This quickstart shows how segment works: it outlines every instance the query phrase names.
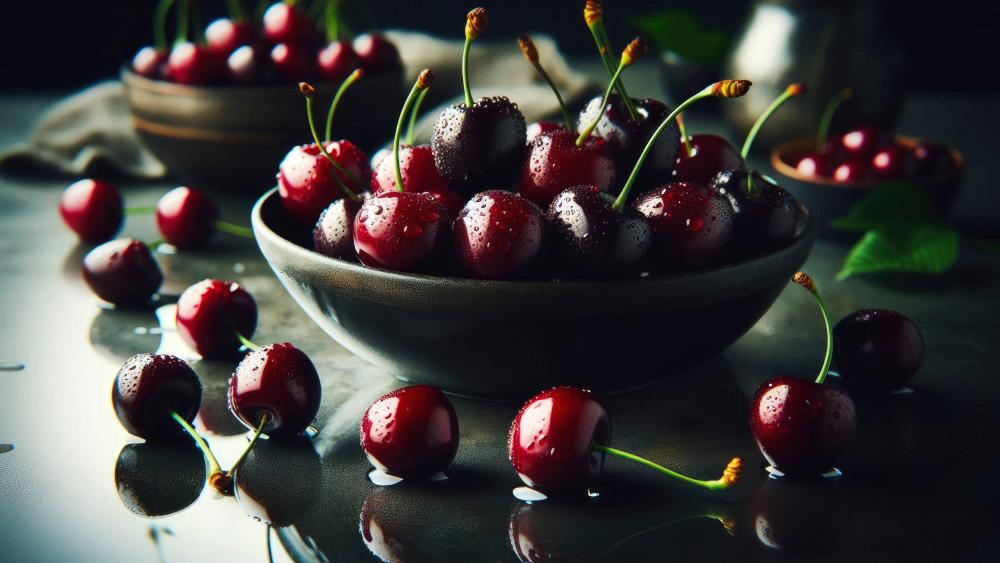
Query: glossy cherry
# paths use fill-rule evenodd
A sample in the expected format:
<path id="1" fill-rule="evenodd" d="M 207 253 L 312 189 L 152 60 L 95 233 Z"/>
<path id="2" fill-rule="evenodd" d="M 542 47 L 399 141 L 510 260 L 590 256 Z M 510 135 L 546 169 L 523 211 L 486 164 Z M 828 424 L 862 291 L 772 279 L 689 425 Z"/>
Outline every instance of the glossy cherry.
<path id="1" fill-rule="evenodd" d="M 807 155 L 801 158 L 796 164 L 796 169 L 799 173 L 809 177 L 813 177 L 817 178 L 822 177 L 827 178 L 832 177 L 834 171 L 838 163 L 839 153 L 829 147 L 823 147 L 825 148 L 813 154 Z"/>
<path id="2" fill-rule="evenodd" d="M 263 432 L 269 436 L 301 434 L 316 419 L 321 397 L 321 385 L 316 369 L 307 355 L 289 343 L 276 343 L 261 347 L 249 353 L 238 365 L 229 383 L 229 405 L 234 415 L 250 428 L 257 428 L 263 423 Z"/>
<path id="3" fill-rule="evenodd" d="M 151 440 L 176 436 L 184 430 L 173 418 L 174 413 L 189 423 L 194 420 L 200 407 L 202 395 L 202 386 L 195 372 L 182 360 L 174 356 L 143 353 L 130 357 L 120 368 L 112 386 L 112 402 L 119 420 L 125 429 L 133 435 Z"/>
<path id="4" fill-rule="evenodd" d="M 211 22 L 205 29 L 205 38 L 208 49 L 220 57 L 225 57 L 241 46 L 255 43 L 258 39 L 256 29 L 249 21 L 239 21 L 227 18 L 220 18 Z"/>
<path id="5" fill-rule="evenodd" d="M 428 258 L 440 247 L 449 230 L 446 210 L 432 194 L 420 192 L 406 192 L 390 191 L 369 198 L 363 203 L 354 223 L 354 246 L 359 258 L 365 265 L 401 271 L 411 271 Z"/>
<path id="6" fill-rule="evenodd" d="M 205 359 L 227 359 L 235 356 L 242 344 L 237 334 L 249 339 L 253 336 L 257 321 L 257 308 L 253 297 L 237 283 L 215 279 L 205 279 L 187 288 L 178 299 L 176 314 L 176 323 L 179 336 Z"/>
<path id="7" fill-rule="evenodd" d="M 164 49 L 159 49 L 152 46 L 145 46 L 138 51 L 132 60 L 131 67 L 136 74 L 149 78 L 157 79 L 163 76 L 167 59 L 170 54 Z"/>
<path id="8" fill-rule="evenodd" d="M 280 43 L 307 44 L 315 40 L 317 31 L 313 23 L 305 12 L 296 4 L 281 1 L 273 4 L 266 10 L 263 16 L 263 32 L 268 41 L 274 44 Z"/>
<path id="9" fill-rule="evenodd" d="M 115 482 L 119 497 L 123 505 L 136 515 L 148 518 L 162 517 L 181 511 L 195 502 L 201 494 L 206 481 L 206 468 L 202 453 L 189 439 L 176 439 L 125 445 L 120 452 L 115 467 Z M 173 424 L 180 431 L 180 425 Z"/>
<path id="10" fill-rule="evenodd" d="M 338 259 L 351 259 L 355 257 L 353 238 L 354 222 L 362 203 L 346 197 L 342 197 L 334 200 L 321 214 L 313 230 L 313 249 L 321 254 Z"/>
<path id="11" fill-rule="evenodd" d="M 551 227 L 551 237 L 553 252 L 564 265 L 571 269 L 593 272 L 606 272 L 634 266 L 644 257 L 651 244 L 651 230 L 645 218 L 636 210 L 626 207 L 619 212 L 614 209 L 614 198 L 594 185 L 582 185 L 569 188 L 559 193 L 547 208 L 546 221 Z"/>
<path id="12" fill-rule="evenodd" d="M 735 215 L 734 229 L 732 237 L 733 246 L 745 251 L 774 247 L 794 240 L 798 218 L 798 204 L 790 193 L 778 185 L 771 179 L 754 170 L 733 169 L 720 172 L 713 180 L 709 187 L 728 199 Z"/>
<path id="13" fill-rule="evenodd" d="M 270 72 L 268 54 L 260 45 L 242 45 L 231 52 L 226 59 L 226 80 L 231 84 L 243 86 L 258 85 L 268 81 Z"/>
<path id="14" fill-rule="evenodd" d="M 920 330 L 913 321 L 896 311 L 884 309 L 863 309 L 855 312 L 842 319 L 834 329 L 834 360 L 841 376 L 851 390 L 883 392 L 899 389 L 908 383 L 920 368 L 924 354 L 924 343 Z"/>
<path id="15" fill-rule="evenodd" d="M 293 83 L 312 80 L 317 75 L 316 58 L 314 52 L 310 47 L 296 43 L 278 43 L 271 49 L 270 54 L 271 63 L 278 78 L 284 81 Z"/>
<path id="16" fill-rule="evenodd" d="M 955 162 L 948 147 L 939 143 L 927 142 L 920 142 L 913 150 L 913 158 L 915 162 L 915 171 L 918 176 L 922 178 L 935 178 L 952 173 L 957 169 Z"/>
<path id="17" fill-rule="evenodd" d="M 535 204 L 517 194 L 501 190 L 489 190 L 475 195 L 460 212 L 453 226 L 454 239 L 459 258 L 465 266 L 481 277 L 496 279 L 508 278 L 522 271 L 540 255 L 545 237 L 545 223 L 542 210 Z"/>
<path id="18" fill-rule="evenodd" d="M 568 131 L 564 126 L 554 122 L 545 120 L 531 123 L 526 126 L 526 141 L 529 145 L 539 136 L 544 133 L 559 131 Z"/>
<path id="19" fill-rule="evenodd" d="M 843 134 L 839 139 L 839 148 L 849 155 L 863 157 L 871 157 L 887 141 L 887 133 L 878 127 L 870 126 L 866 126 L 855 129 Z"/>
<path id="20" fill-rule="evenodd" d="M 121 229 L 123 218 L 123 201 L 120 193 L 115 186 L 107 182 L 90 179 L 85 179 L 73 183 L 64 190 L 59 199 L 59 212 L 65 224 L 76 233 L 82 242 L 93 244 L 104 242 L 113 237 Z"/>
<path id="21" fill-rule="evenodd" d="M 903 179 L 909 177 L 913 174 L 916 163 L 910 150 L 897 144 L 881 148 L 871 159 L 871 169 L 875 177 L 882 180 L 897 179 Z"/>
<path id="22" fill-rule="evenodd" d="M 687 144 L 682 144 L 672 175 L 675 181 L 683 181 L 700 185 L 709 185 L 720 171 L 746 169 L 746 163 L 738 150 L 722 137 L 709 134 L 697 134 L 689 136 Z M 690 151 L 686 146 L 690 143 Z"/>
<path id="23" fill-rule="evenodd" d="M 809 290 L 817 300 L 826 326 L 827 350 L 823 365 L 815 381 L 800 378 L 778 377 L 766 381 L 756 391 L 750 407 L 750 430 L 761 452 L 775 470 L 787 475 L 802 476 L 817 476 L 833 469 L 852 441 L 856 426 L 855 409 L 852 400 L 843 390 L 824 384 L 832 354 L 832 335 L 826 309 L 811 278 L 799 272 L 793 280 Z"/>
<path id="24" fill-rule="evenodd" d="M 403 478 L 429 478 L 445 471 L 457 453 L 459 441 L 459 429 L 457 415 L 450 401 L 440 390 L 428 385 L 415 385 L 395 390 L 377 399 L 367 410 L 361 419 L 360 432 L 361 445 L 371 464 L 386 473 Z"/>
<path id="25" fill-rule="evenodd" d="M 339 82 L 343 80 L 356 68 L 360 66 L 360 62 L 351 44 L 345 41 L 332 41 L 318 52 L 316 62 L 320 80 L 331 82 Z"/>
<path id="26" fill-rule="evenodd" d="M 208 243 L 215 231 L 215 225 L 219 214 L 217 206 L 204 191 L 182 186 L 171 190 L 161 197 L 156 206 L 156 221 L 159 232 L 166 242 L 182 250 L 204 247 Z"/>
<path id="27" fill-rule="evenodd" d="M 167 63 L 167 71 L 171 80 L 180 84 L 193 85 L 206 85 L 217 81 L 222 77 L 225 59 L 202 45 L 186 41 L 182 41 L 174 45 L 170 53 Z"/>
<path id="28" fill-rule="evenodd" d="M 96 247 L 86 254 L 83 260 L 82 271 L 83 278 L 92 291 L 100 298 L 117 306 L 133 306 L 147 304 L 152 296 L 159 290 L 163 280 L 162 272 L 147 246 L 138 240 L 125 238 L 109 241 Z"/>
<path id="29" fill-rule="evenodd" d="M 403 66 L 396 46 L 381 34 L 373 33 L 366 33 L 358 36 L 354 39 L 352 47 L 362 68 L 371 74 L 397 69 Z"/>
<path id="30" fill-rule="evenodd" d="M 403 184 L 407 187 L 407 191 L 419 191 L 433 195 L 445 209 L 449 218 L 456 217 L 465 202 L 447 186 L 436 167 L 431 147 L 427 145 L 401 146 L 399 150 L 399 161 Z M 388 191 L 398 191 L 395 175 L 394 160 L 389 151 L 388 158 L 382 158 L 376 166 L 371 177 L 371 188 L 373 193 L 378 195 Z"/>
<path id="31" fill-rule="evenodd" d="M 541 206 L 548 206 L 560 192 L 572 186 L 587 185 L 596 186 L 602 191 L 608 191 L 616 181 L 614 161 L 607 155 L 605 140 L 590 135 L 581 145 L 576 144 L 577 134 L 560 128 L 554 131 L 542 134 L 529 144 L 525 161 L 521 170 L 521 177 L 517 189 L 521 195 Z"/>
<path id="32" fill-rule="evenodd" d="M 647 218 L 652 234 L 652 252 L 656 254 L 663 265 L 707 263 L 716 259 L 728 248 L 735 224 L 735 211 L 728 199 L 716 191 L 699 185 L 682 182 L 672 182 L 651 191 L 640 197 L 634 204 L 636 210 Z"/>
<path id="33" fill-rule="evenodd" d="M 835 168 L 832 174 L 832 178 L 837 182 L 850 183 L 865 183 L 869 181 L 873 178 L 873 171 L 870 158 L 854 157 L 840 162 Z"/>

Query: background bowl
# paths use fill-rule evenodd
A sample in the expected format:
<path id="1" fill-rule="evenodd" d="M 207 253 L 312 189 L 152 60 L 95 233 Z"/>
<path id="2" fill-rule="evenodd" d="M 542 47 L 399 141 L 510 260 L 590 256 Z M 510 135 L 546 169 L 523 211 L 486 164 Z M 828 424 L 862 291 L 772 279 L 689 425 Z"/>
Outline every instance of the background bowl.
<path id="1" fill-rule="evenodd" d="M 311 142 L 303 97 L 295 84 L 242 87 L 218 86 L 190 86 L 145 78 L 123 68 L 121 75 L 134 126 L 148 148 L 183 183 L 206 189 L 227 189 L 257 193 L 273 184 L 279 163 L 293 145 Z M 334 139 L 348 138 L 368 152 L 376 148 L 392 136 L 400 107 L 405 96 L 400 70 L 364 77 L 345 93 L 334 119 Z M 317 84 L 316 120 L 319 131 L 323 133 L 327 106 L 337 85 Z"/>
<path id="2" fill-rule="evenodd" d="M 601 392 L 627 389 L 658 380 L 716 355 L 745 333 L 765 313 L 809 255 L 813 240 L 812 223 L 804 207 L 797 237 L 789 246 L 749 260 L 698 272 L 598 281 L 493 281 L 398 273 L 322 256 L 296 243 L 298 229 L 288 220 L 275 189 L 256 202 L 251 219 L 255 237 L 267 262 L 294 299 L 319 326 L 346 348 L 407 381 L 432 384 L 452 393 L 494 399 L 520 399 L 557 384 L 575 385 Z"/>
<path id="3" fill-rule="evenodd" d="M 838 182 L 828 178 L 816 178 L 805 176 L 795 168 L 800 159 L 815 151 L 815 138 L 802 138 L 780 145 L 771 154 L 770 161 L 778 176 L 778 183 L 787 189 L 810 210 L 819 237 L 840 242 L 851 242 L 859 237 L 860 233 L 832 228 L 831 222 L 848 214 L 852 207 L 873 188 L 879 185 L 879 181 L 862 183 Z M 912 180 L 927 192 L 936 211 L 941 219 L 947 219 L 957 199 L 965 173 L 964 159 L 958 151 L 952 148 L 949 153 L 955 166 L 953 172 L 940 177 Z M 922 141 L 917 139 L 897 135 L 894 141 L 910 150 Z"/>

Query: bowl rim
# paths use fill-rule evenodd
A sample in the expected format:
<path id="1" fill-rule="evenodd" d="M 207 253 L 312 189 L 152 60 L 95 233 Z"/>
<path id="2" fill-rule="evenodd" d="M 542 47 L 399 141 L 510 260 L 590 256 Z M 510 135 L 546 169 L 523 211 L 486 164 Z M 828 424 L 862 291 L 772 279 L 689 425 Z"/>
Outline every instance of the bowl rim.
<path id="1" fill-rule="evenodd" d="M 803 148 L 807 145 L 811 147 L 815 146 L 815 138 L 802 137 L 788 141 L 777 146 L 770 154 L 770 163 L 776 172 L 781 175 L 802 183 L 849 189 L 873 189 L 885 181 L 881 180 L 865 182 L 839 182 L 831 178 L 806 176 L 798 171 L 796 167 L 785 159 L 789 152 L 796 151 Z M 948 146 L 948 153 L 955 166 L 955 171 L 922 179 L 918 181 L 933 183 L 948 181 L 960 177 L 964 174 L 965 162 L 963 155 L 954 147 Z M 893 140 L 911 149 L 916 145 L 926 140 L 896 133 Z"/>
<path id="2" fill-rule="evenodd" d="M 296 84 L 288 83 L 280 83 L 248 86 L 240 85 L 217 84 L 207 85 L 189 85 L 142 76 L 132 71 L 127 64 L 123 64 L 119 71 L 120 80 L 127 87 L 162 95 L 171 95 L 191 97 L 211 98 L 236 95 L 250 97 L 276 96 L 301 98 L 301 94 Z M 309 82 L 323 95 L 333 94 L 340 84 L 326 81 Z M 377 79 L 382 77 L 385 73 L 379 73 L 360 81 L 359 85 L 377 83 Z"/>
<path id="3" fill-rule="evenodd" d="M 647 287 L 658 282 L 688 282 L 702 278 L 713 277 L 786 253 L 793 253 L 803 245 L 811 245 L 815 232 L 815 221 L 808 209 L 798 200 L 800 215 L 799 223 L 801 230 L 793 241 L 785 245 L 754 256 L 701 269 L 674 273 L 650 273 L 646 276 L 641 276 L 587 280 L 576 279 L 558 280 L 500 280 L 469 277 L 446 276 L 396 271 L 373 267 L 327 256 L 289 240 L 267 225 L 262 214 L 263 207 L 273 198 L 278 197 L 278 187 L 273 187 L 259 197 L 251 210 L 251 226 L 259 246 L 262 237 L 300 258 L 314 262 L 331 271 L 341 271 L 363 276 L 373 276 L 389 282 L 406 282 L 442 285 L 457 290 L 470 290 L 479 289 L 493 293 L 520 291 L 530 288 L 540 288 L 559 287 L 565 289 L 580 289 L 615 288 L 619 291 L 629 286 Z"/>

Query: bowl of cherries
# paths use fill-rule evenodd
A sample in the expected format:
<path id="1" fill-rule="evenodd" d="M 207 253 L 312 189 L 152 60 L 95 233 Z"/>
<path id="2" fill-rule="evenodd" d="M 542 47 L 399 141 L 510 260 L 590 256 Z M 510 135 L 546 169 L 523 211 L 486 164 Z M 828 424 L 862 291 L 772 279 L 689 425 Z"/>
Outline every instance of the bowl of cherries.
<path id="1" fill-rule="evenodd" d="M 860 126 L 836 135 L 828 135 L 830 124 L 838 104 L 850 97 L 850 90 L 846 90 L 831 100 L 822 118 L 815 138 L 796 139 L 777 147 L 770 156 L 771 164 L 781 179 L 813 213 L 819 236 L 846 241 L 852 234 L 831 228 L 830 222 L 846 215 L 870 191 L 884 182 L 902 181 L 914 184 L 926 192 L 935 212 L 940 219 L 946 219 L 955 204 L 964 176 L 964 159 L 957 150 L 939 143 L 896 134 L 877 126 Z"/>
<path id="2" fill-rule="evenodd" d="M 566 124 L 526 124 L 518 106 L 505 97 L 471 98 L 468 65 L 463 60 L 465 101 L 445 108 L 437 119 L 430 146 L 400 143 L 416 103 L 434 79 L 429 68 L 420 74 L 400 112 L 392 146 L 369 168 L 348 140 L 323 141 L 309 119 L 315 143 L 293 147 L 279 168 L 279 185 L 257 201 L 250 219 L 260 250 L 282 284 L 310 317 L 341 345 L 408 381 L 429 384 L 452 393 L 501 399 L 524 398 L 545 387 L 571 385 L 602 392 L 628 389 L 658 380 L 720 353 L 759 320 L 808 256 L 814 239 L 809 213 L 785 190 L 748 167 L 744 157 L 724 139 L 701 135 L 685 154 L 676 116 L 699 99 L 741 97 L 752 87 L 748 81 L 726 80 L 709 85 L 673 109 L 658 100 L 624 97 L 619 89 L 622 72 L 645 52 L 641 39 L 624 48 L 604 95 L 589 101 L 574 120 L 565 109 Z M 465 30 L 468 45 L 486 28 L 487 13 L 479 7 L 468 14 Z M 545 75 L 529 37 L 519 41 L 527 59 Z M 794 84 L 762 118 L 802 90 Z M 301 84 L 311 116 L 314 88 Z"/>
<path id="3" fill-rule="evenodd" d="M 383 138 L 372 133 L 390 128 L 395 118 L 381 109 L 395 104 L 404 93 L 403 68 L 395 45 L 379 33 L 364 33 L 351 39 L 337 12 L 342 3 L 330 0 L 315 17 L 299 3 L 277 1 L 265 10 L 258 21 L 245 12 L 240 1 L 228 1 L 229 16 L 215 20 L 202 29 L 197 23 L 198 2 L 162 0 L 156 16 L 156 44 L 142 48 L 120 72 L 134 127 L 148 149 L 165 164 L 170 173 L 186 183 L 207 187 L 257 191 L 273 184 L 274 169 L 289 146 L 303 140 L 300 99 L 294 85 L 303 80 L 316 82 L 320 97 L 336 98 L 336 85 L 357 70 L 366 78 L 343 99 L 358 111 L 341 113 L 336 126 L 363 146 L 372 147 Z M 165 24 L 172 5 L 177 12 L 176 39 L 168 45 Z"/>

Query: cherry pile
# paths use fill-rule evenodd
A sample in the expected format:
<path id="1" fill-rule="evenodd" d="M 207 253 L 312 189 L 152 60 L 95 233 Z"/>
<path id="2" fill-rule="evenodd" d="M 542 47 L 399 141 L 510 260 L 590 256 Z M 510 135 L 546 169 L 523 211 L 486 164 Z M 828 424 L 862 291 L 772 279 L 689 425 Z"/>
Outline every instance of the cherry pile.
<path id="1" fill-rule="evenodd" d="M 367 33 L 359 35 L 350 41 L 338 0 L 327 1 L 319 19 L 308 14 L 302 3 L 279 1 L 267 8 L 260 21 L 253 21 L 245 12 L 239 0 L 229 0 L 229 17 L 216 19 L 203 29 L 195 29 L 194 38 L 188 37 L 191 20 L 197 21 L 197 3 L 190 0 L 177 0 L 177 37 L 172 45 L 168 47 L 165 26 L 172 0 L 161 0 L 155 19 L 155 45 L 141 48 L 130 63 L 132 71 L 144 77 L 191 85 L 208 85 L 212 84 L 244 86 L 317 80 L 330 83 L 342 80 L 354 69 L 360 67 L 370 74 L 399 71 L 401 64 L 397 48 L 380 33 Z"/>

